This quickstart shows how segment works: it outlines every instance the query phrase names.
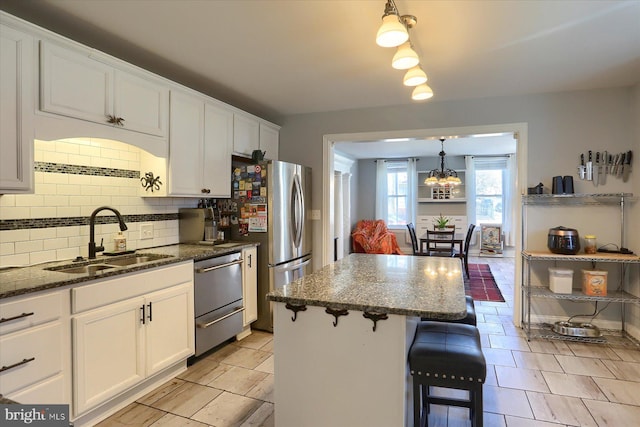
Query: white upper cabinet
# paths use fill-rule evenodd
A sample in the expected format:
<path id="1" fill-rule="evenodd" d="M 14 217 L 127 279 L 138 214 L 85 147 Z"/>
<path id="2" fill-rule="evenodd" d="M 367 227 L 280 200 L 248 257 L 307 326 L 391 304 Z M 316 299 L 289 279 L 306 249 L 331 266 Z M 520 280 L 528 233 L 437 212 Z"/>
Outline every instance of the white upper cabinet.
<path id="1" fill-rule="evenodd" d="M 124 71 L 92 58 L 80 50 L 74 51 L 43 41 L 41 45 L 40 103 L 41 110 L 49 112 L 156 136 L 166 137 L 167 129 L 168 103 L 168 88 L 159 81 L 155 81 L 151 75 L 137 75 L 133 72 Z"/>
<path id="2" fill-rule="evenodd" d="M 272 160 L 278 160 L 279 148 L 279 130 L 263 123 L 260 123 L 260 150 L 265 152 L 265 158 Z"/>
<path id="3" fill-rule="evenodd" d="M 258 150 L 260 147 L 260 139 L 259 122 L 257 119 L 247 116 L 239 114 L 234 114 L 233 139 L 233 152 L 244 155 L 251 156 L 254 150 Z"/>
<path id="4" fill-rule="evenodd" d="M 231 156 L 233 140 L 233 115 L 232 111 L 205 101 L 203 97 L 171 90 L 171 120 L 169 144 L 169 195 L 174 196 L 229 198 L 231 193 Z"/>
<path id="5" fill-rule="evenodd" d="M 233 147 L 233 113 L 229 110 L 206 102 L 205 110 L 204 151 L 203 180 L 203 187 L 209 189 L 211 193 L 210 197 L 231 198 L 231 158 Z"/>
<path id="6" fill-rule="evenodd" d="M 0 194 L 33 192 L 33 143 L 34 135 L 32 121 L 34 110 L 33 94 L 34 80 L 34 42 L 32 37 L 7 26 L 0 24 L 0 179 Z"/>

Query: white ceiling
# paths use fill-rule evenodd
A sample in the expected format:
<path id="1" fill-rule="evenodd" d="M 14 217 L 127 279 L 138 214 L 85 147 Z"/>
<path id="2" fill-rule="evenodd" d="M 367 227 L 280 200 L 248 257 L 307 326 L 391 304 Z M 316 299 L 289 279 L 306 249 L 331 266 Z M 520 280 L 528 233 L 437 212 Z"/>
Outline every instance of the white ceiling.
<path id="1" fill-rule="evenodd" d="M 402 85 L 403 72 L 391 68 L 390 62 L 395 50 L 377 46 L 374 39 L 384 10 L 385 0 L 77 0 L 3 0 L 1 8 L 25 19 L 150 70 L 277 123 L 286 115 L 409 104 L 411 89 Z M 499 0 L 439 1 L 395 0 L 400 13 L 416 15 L 418 24 L 410 31 L 412 41 L 436 96 L 425 102 L 628 86 L 640 83 L 640 1 Z"/>

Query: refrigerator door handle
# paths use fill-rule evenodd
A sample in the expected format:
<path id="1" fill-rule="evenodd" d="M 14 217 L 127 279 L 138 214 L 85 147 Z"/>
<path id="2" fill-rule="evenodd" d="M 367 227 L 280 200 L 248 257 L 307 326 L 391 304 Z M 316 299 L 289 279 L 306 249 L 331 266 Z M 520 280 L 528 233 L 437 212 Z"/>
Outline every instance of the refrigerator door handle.
<path id="1" fill-rule="evenodd" d="M 297 249 L 301 244 L 304 219 L 304 198 L 300 181 L 299 175 L 295 174 L 293 179 L 292 198 L 292 217 L 294 232 L 294 245 Z"/>
<path id="2" fill-rule="evenodd" d="M 296 261 L 292 263 L 288 263 L 279 265 L 273 267 L 275 271 L 280 272 L 300 269 L 300 268 L 304 267 L 310 263 L 311 262 L 311 258 L 309 258 L 302 262 L 300 262 Z"/>

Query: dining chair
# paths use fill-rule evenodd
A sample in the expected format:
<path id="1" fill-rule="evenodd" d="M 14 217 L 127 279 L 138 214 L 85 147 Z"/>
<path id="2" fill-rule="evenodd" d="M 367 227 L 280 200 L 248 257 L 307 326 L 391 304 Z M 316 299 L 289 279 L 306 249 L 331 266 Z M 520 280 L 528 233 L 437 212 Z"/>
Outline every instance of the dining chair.
<path id="1" fill-rule="evenodd" d="M 426 252 L 431 256 L 446 256 L 451 257 L 454 253 L 454 240 L 455 228 L 450 230 L 427 230 L 427 245 Z"/>
<path id="2" fill-rule="evenodd" d="M 468 228 L 464 243 L 463 250 L 460 254 L 456 249 L 454 255 L 461 258 L 467 278 L 469 278 L 468 257 L 470 242 L 475 228 L 475 224 L 470 224 Z"/>
<path id="3" fill-rule="evenodd" d="M 407 226 L 410 236 L 412 243 L 413 255 L 416 256 L 426 256 L 429 254 L 422 252 L 422 251 L 417 238 L 415 227 L 413 223 L 408 223 Z"/>

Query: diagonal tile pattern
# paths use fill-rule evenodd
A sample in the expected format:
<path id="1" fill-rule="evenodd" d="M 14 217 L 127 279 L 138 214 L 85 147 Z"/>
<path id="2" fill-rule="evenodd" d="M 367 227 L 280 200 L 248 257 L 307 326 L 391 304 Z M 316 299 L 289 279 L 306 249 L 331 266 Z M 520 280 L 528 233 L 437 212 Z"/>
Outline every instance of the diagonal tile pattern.
<path id="1" fill-rule="evenodd" d="M 505 303 L 489 302 L 476 302 L 481 340 L 487 361 L 487 378 L 484 388 L 484 425 L 491 427 L 553 427 L 568 426 L 603 427 L 636 425 L 640 412 L 640 348 L 540 340 L 527 341 L 521 329 L 512 323 L 512 312 L 514 293 L 514 258 L 475 258 L 469 262 L 488 263 L 505 299 Z M 175 427 L 275 427 L 273 389 L 273 340 L 271 334 L 255 330 L 251 335 L 240 341 L 230 343 L 200 358 L 182 374 L 100 423 L 98 427 L 134 426 Z M 468 410 L 435 405 L 429 416 L 430 425 L 441 427 L 469 427 Z M 442 389 L 443 394 L 452 392 Z"/>

